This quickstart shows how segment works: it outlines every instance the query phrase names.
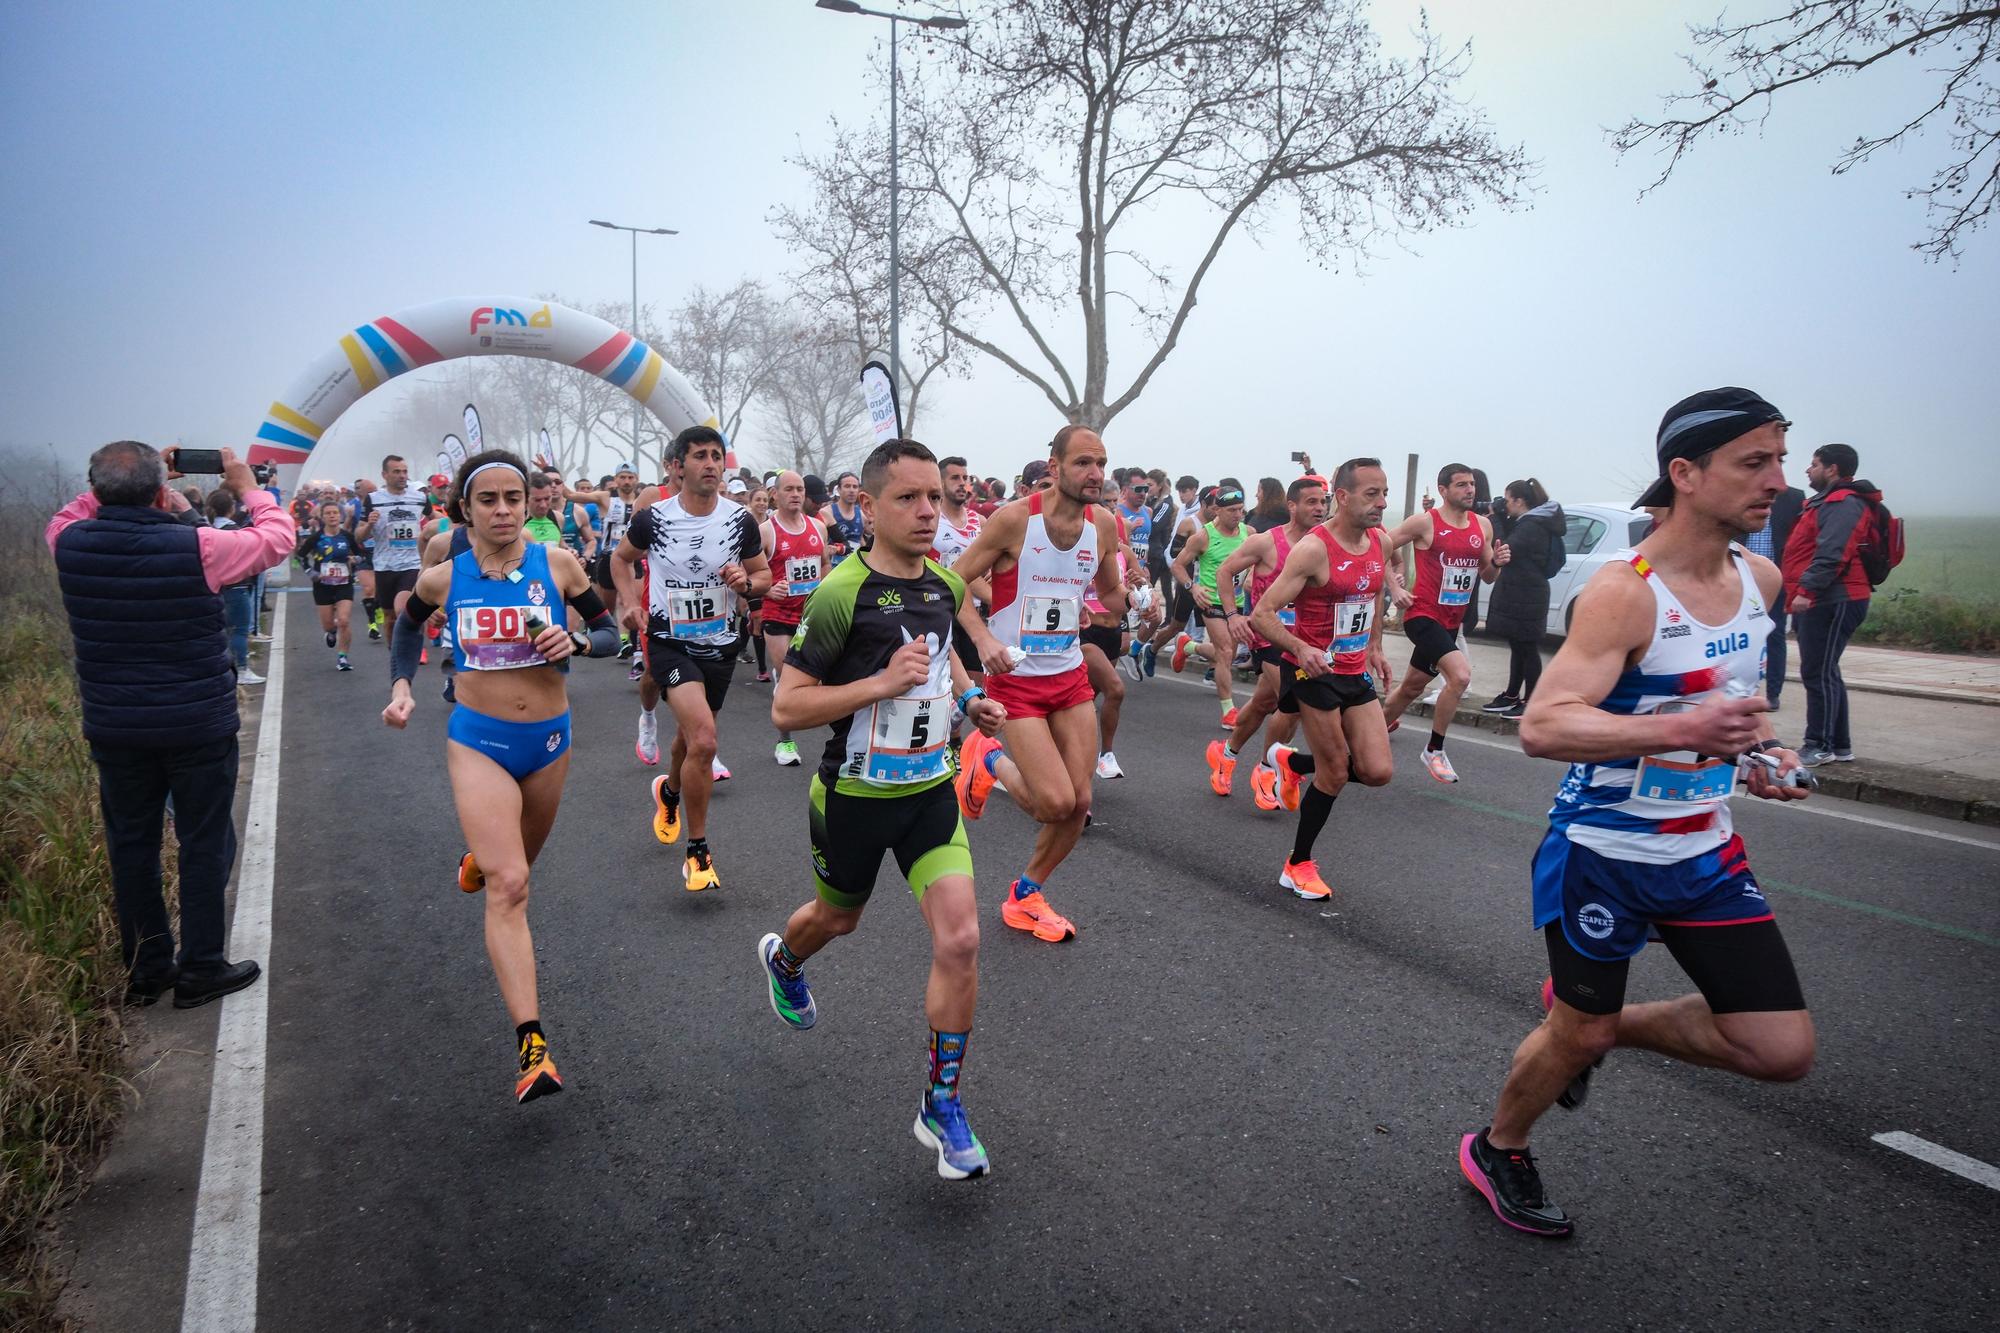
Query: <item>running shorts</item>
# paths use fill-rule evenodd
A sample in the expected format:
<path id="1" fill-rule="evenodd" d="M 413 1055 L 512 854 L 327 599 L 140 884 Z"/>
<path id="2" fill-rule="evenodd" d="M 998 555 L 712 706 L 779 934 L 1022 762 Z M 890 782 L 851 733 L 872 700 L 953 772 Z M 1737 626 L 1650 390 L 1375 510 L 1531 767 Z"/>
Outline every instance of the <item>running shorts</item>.
<path id="1" fill-rule="evenodd" d="M 531 722 L 506 721 L 478 713 L 462 702 L 453 707 L 447 726 L 447 738 L 493 760 L 518 781 L 553 763 L 569 749 L 571 737 L 571 717 L 568 711 L 554 718 Z"/>
<path id="2" fill-rule="evenodd" d="M 1290 668 L 1283 658 L 1283 650 L 1268 644 L 1253 650 L 1253 659 L 1260 669 L 1265 666 L 1275 667 L 1282 673 Z"/>
<path id="3" fill-rule="evenodd" d="M 828 789 L 816 771 L 810 781 L 810 845 L 817 897 L 838 910 L 857 911 L 869 901 L 884 853 L 893 851 L 898 866 L 919 903 L 929 886 L 947 875 L 973 875 L 973 865 L 952 782 L 942 781 L 913 794 L 890 796 L 856 796 Z"/>
<path id="4" fill-rule="evenodd" d="M 1456 634 L 1430 617 L 1416 616 L 1405 618 L 1404 629 L 1414 648 L 1409 662 L 1412 669 L 1426 676 L 1437 676 L 1442 658 L 1459 650 Z"/>
<path id="5" fill-rule="evenodd" d="M 1084 645 L 1096 645 L 1109 661 L 1115 664 L 1121 654 L 1122 646 L 1121 630 L 1117 627 L 1087 624 L 1080 627 L 1079 634 L 1080 643 Z"/>
<path id="6" fill-rule="evenodd" d="M 602 549 L 591 563 L 592 582 L 600 588 L 614 588 L 618 586 L 615 581 L 614 557 L 609 549 Z"/>
<path id="7" fill-rule="evenodd" d="M 1707 854 L 1668 864 L 1619 861 L 1569 841 L 1559 830 L 1550 829 L 1532 858 L 1534 925 L 1545 932 L 1558 997 L 1587 1013 L 1612 1013 L 1622 1007 L 1627 968 L 1654 928 L 1716 1013 L 1804 1009 L 1798 978 L 1770 907 L 1753 878 L 1740 835 Z"/>
<path id="8" fill-rule="evenodd" d="M 701 683 L 710 711 L 719 713 L 728 692 L 741 643 L 741 639 L 719 650 L 717 656 L 697 655 L 689 651 L 689 646 L 666 636 L 648 634 L 645 643 L 646 666 L 655 681 L 665 692 L 686 684 Z"/>
<path id="9" fill-rule="evenodd" d="M 797 634 L 799 623 L 796 611 L 783 617 L 773 610 L 767 609 L 764 614 L 761 628 L 765 634 L 775 634 L 791 638 Z M 766 604 L 767 608 L 775 604 L 776 598 Z"/>
<path id="10" fill-rule="evenodd" d="M 1080 665 L 1067 671 L 1052 675 L 1024 676 L 1017 673 L 988 674 L 984 687 L 987 695 L 1004 705 L 1010 719 L 1045 718 L 1054 713 L 1093 702 L 1095 694 L 1089 682 L 1086 668 Z"/>
<path id="11" fill-rule="evenodd" d="M 1378 698 L 1371 674 L 1348 675 L 1329 673 L 1316 677 L 1309 676 L 1294 664 L 1281 660 L 1278 711 L 1290 714 L 1298 713 L 1302 705 L 1329 712 L 1340 712 L 1372 702 Z"/>
<path id="12" fill-rule="evenodd" d="M 1190 587 L 1177 584 L 1172 606 L 1167 622 L 1176 627 L 1185 626 L 1197 609 Z"/>
<path id="13" fill-rule="evenodd" d="M 314 605 L 319 606 L 327 606 L 354 599 L 354 587 L 352 583 L 330 584 L 316 582 L 312 585 Z"/>
<path id="14" fill-rule="evenodd" d="M 422 570 L 412 568 L 405 570 L 379 570 L 375 571 L 376 599 L 380 605 L 390 612 L 395 612 L 394 599 L 400 594 L 413 591 Z"/>

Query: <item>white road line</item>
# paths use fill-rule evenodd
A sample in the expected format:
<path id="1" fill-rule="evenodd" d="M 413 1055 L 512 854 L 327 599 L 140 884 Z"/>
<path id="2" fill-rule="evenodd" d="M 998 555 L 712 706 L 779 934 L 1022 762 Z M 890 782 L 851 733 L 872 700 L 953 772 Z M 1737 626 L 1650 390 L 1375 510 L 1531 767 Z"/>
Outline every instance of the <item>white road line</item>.
<path id="1" fill-rule="evenodd" d="M 231 959 L 259 959 L 265 971 L 258 983 L 224 1000 L 213 1069 L 211 1097 L 183 1309 L 182 1330 L 218 1333 L 255 1330 L 257 1313 L 267 1002 L 274 980 L 270 944 L 282 715 L 287 597 L 276 601 L 265 691 L 234 915 L 228 942 Z"/>
<path id="2" fill-rule="evenodd" d="M 2000 841 L 1917 827 L 1896 821 L 1829 807 L 1824 801 L 1838 798 L 1826 798 L 1820 802 L 1784 803 L 1761 802 L 1757 808 L 1835 819 L 2000 853 Z M 1458 727 L 1451 732 L 1451 743 L 1483 746 L 1521 754 L 1518 743 L 1513 740 L 1499 740 L 1468 733 L 1468 728 Z M 1163 680 L 1182 685 L 1195 685 L 1212 693 L 1212 686 L 1197 679 L 1190 680 L 1177 676 L 1157 676 L 1155 680 Z M 1424 719 L 1412 718 L 1411 725 L 1419 735 L 1425 734 Z M 1249 696 L 1245 695 L 1238 699 L 1239 704 Z"/>
<path id="3" fill-rule="evenodd" d="M 1896 1131 L 1871 1135 L 1873 1141 L 1995 1190 L 2000 1190 L 2000 1169 L 1974 1158 L 1956 1152 L 1906 1132 Z"/>

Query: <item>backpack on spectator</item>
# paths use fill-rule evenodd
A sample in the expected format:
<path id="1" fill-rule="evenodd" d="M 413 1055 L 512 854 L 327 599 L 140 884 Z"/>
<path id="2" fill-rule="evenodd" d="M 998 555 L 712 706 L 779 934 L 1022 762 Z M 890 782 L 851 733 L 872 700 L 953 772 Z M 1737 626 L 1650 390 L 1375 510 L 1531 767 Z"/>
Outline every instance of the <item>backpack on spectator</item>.
<path id="1" fill-rule="evenodd" d="M 1871 520 L 1871 528 L 1857 540 L 1856 555 L 1871 587 L 1879 587 L 1902 561 L 1905 554 L 1904 521 L 1895 517 L 1881 499 L 1881 493 L 1864 483 L 1858 483 L 1856 493 L 1862 501 Z"/>

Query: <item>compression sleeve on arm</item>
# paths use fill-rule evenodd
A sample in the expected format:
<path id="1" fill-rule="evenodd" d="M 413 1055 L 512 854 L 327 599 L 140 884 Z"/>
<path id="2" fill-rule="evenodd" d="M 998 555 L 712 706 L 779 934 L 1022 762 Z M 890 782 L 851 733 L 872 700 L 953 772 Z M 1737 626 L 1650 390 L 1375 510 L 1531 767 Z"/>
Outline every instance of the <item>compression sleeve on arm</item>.
<path id="1" fill-rule="evenodd" d="M 437 608 L 412 592 L 406 604 L 405 624 L 398 626 L 392 636 L 390 659 L 392 687 L 397 680 L 413 680 L 419 665 L 419 656 L 424 643 L 426 624 Z"/>
<path id="2" fill-rule="evenodd" d="M 620 637 L 616 626 L 595 589 L 587 585 L 581 592 L 569 596 L 567 600 L 585 623 L 590 643 L 588 657 L 607 657 L 615 655 L 620 645 Z"/>

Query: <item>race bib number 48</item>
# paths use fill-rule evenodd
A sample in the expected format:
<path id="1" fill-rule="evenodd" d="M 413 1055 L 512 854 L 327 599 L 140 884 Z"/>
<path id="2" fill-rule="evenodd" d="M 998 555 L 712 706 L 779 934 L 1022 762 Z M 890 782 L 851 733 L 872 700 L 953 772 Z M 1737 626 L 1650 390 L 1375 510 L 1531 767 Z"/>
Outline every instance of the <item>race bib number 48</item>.
<path id="1" fill-rule="evenodd" d="M 464 654 L 468 668 L 476 670 L 506 670 L 546 664 L 546 659 L 532 646 L 536 631 L 531 630 L 528 623 L 532 608 L 511 605 L 498 607 L 460 607 L 453 623 L 454 639 Z"/>
<path id="2" fill-rule="evenodd" d="M 941 778 L 949 772 L 950 700 L 948 695 L 929 697 L 897 697 L 875 703 L 863 775 L 867 782 L 890 785 L 904 785 Z"/>
<path id="3" fill-rule="evenodd" d="M 1446 562 L 1442 564 L 1438 601 L 1440 606 L 1467 606 L 1478 576 L 1478 564 L 1463 565 Z"/>
<path id="4" fill-rule="evenodd" d="M 1058 655 L 1073 650 L 1078 644 L 1081 603 L 1075 597 L 1043 597 L 1029 596 L 1022 600 L 1020 648 L 1029 655 Z"/>
<path id="5" fill-rule="evenodd" d="M 726 592 L 720 584 L 700 588 L 668 590 L 666 611 L 671 627 L 672 638 L 710 641 L 727 637 L 729 629 Z"/>

